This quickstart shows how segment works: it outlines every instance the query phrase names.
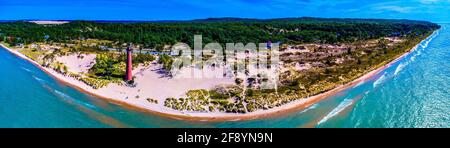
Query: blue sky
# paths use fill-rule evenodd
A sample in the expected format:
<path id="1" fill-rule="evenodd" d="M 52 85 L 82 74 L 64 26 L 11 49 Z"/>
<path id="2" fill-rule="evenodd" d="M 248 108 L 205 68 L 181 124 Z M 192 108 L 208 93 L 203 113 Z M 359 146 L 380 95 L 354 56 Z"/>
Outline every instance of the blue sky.
<path id="1" fill-rule="evenodd" d="M 408 19 L 425 20 L 437 22 L 450 22 L 450 0 L 342 0 L 0 0 L 0 20 L 13 20 L 30 19 L 53 20 L 184 20 L 215 17 L 267 18 L 296 17 L 307 16 L 316 17 L 358 18 L 401 18 Z"/>

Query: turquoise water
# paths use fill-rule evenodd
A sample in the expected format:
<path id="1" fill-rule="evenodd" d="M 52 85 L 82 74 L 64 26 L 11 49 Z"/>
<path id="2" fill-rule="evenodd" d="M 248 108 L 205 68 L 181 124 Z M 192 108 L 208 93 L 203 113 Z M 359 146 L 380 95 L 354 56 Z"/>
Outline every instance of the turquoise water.
<path id="1" fill-rule="evenodd" d="M 0 74 L 0 127 L 445 127 L 450 128 L 450 26 L 444 23 L 442 29 L 420 44 L 418 49 L 407 56 L 373 78 L 367 81 L 327 99 L 304 110 L 274 118 L 241 122 L 206 123 L 202 122 L 187 122 L 174 120 L 130 110 L 107 102 L 85 94 L 58 82 L 25 60 L 18 58 L 4 50 L 0 49 L 0 63 L 2 70 Z"/>

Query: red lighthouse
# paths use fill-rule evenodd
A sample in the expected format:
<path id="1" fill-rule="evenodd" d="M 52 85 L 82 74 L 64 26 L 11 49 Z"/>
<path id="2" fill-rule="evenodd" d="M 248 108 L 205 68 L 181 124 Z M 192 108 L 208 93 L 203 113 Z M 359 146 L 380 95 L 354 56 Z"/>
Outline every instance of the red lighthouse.
<path id="1" fill-rule="evenodd" d="M 126 75 L 125 80 L 128 82 L 132 80 L 132 50 L 129 45 L 126 50 L 127 54 L 126 69 Z"/>

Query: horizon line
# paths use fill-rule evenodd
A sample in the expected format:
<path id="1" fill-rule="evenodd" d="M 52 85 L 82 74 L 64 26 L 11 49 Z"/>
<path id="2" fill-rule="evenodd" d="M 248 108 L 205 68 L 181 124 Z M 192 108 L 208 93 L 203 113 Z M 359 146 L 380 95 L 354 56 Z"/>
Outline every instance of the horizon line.
<path id="1" fill-rule="evenodd" d="M 70 21 L 68 22 L 75 21 L 97 21 L 124 22 L 184 22 L 200 20 L 217 19 L 232 19 L 253 20 L 264 20 L 285 19 L 289 19 L 308 18 L 329 19 L 350 19 L 371 20 L 400 20 L 421 21 L 425 21 L 435 23 L 450 23 L 450 21 L 448 22 L 442 22 L 427 20 L 414 19 L 400 18 L 373 18 L 367 17 L 369 18 L 357 17 L 322 17 L 304 16 L 301 16 L 297 17 L 285 17 L 263 18 L 259 18 L 237 17 L 208 17 L 204 18 L 182 19 L 156 19 L 152 20 L 138 19 L 128 19 L 130 20 L 124 19 L 0 19 L 0 21 L 4 22 L 7 21 Z"/>

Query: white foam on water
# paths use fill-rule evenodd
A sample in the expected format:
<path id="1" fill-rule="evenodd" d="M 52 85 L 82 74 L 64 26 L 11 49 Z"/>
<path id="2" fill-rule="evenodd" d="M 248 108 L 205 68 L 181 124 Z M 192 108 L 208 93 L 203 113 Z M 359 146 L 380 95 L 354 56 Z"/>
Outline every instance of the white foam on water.
<path id="1" fill-rule="evenodd" d="M 426 40 L 425 44 L 425 48 L 428 47 L 429 44 L 434 37 L 432 36 L 430 39 Z"/>
<path id="2" fill-rule="evenodd" d="M 333 117 L 337 115 L 345 109 L 353 104 L 355 102 L 351 99 L 344 99 L 340 104 L 329 113 L 323 118 L 318 122 L 318 126 L 319 125 L 324 123 Z"/>
<path id="3" fill-rule="evenodd" d="M 419 45 L 423 48 L 416 48 L 418 49 L 414 50 L 414 54 L 410 57 L 408 61 L 401 63 L 398 65 L 394 73 L 394 76 L 398 75 L 403 69 L 411 63 L 415 61 L 418 55 L 419 57 L 422 53 L 422 49 L 424 51 L 428 46 L 431 41 L 439 34 L 439 32 L 435 32 L 433 35 L 428 38 L 423 42 L 420 44 Z M 375 81 L 373 85 L 375 87 L 377 87 L 385 81 L 387 77 L 387 72 L 385 72 L 382 76 Z"/>
<path id="4" fill-rule="evenodd" d="M 28 72 L 30 72 L 32 71 L 26 68 L 22 67 L 20 68 Z"/>
<path id="5" fill-rule="evenodd" d="M 410 63 L 415 61 L 418 55 L 419 57 L 422 53 L 422 50 L 426 49 L 424 48 L 416 50 L 414 56 L 413 54 L 408 62 Z"/>
<path id="6" fill-rule="evenodd" d="M 398 75 L 400 71 L 401 71 L 409 64 L 407 63 L 402 63 L 398 65 L 394 73 L 394 75 Z"/>
<path id="7" fill-rule="evenodd" d="M 420 45 L 423 49 L 428 47 L 429 43 L 436 37 L 440 34 L 439 33 L 437 30 L 434 34 L 429 37 L 422 43 Z"/>
<path id="8" fill-rule="evenodd" d="M 364 82 L 366 81 L 362 81 L 360 82 L 354 86 L 352 87 L 354 88 L 358 87 L 366 83 Z"/>
<path id="9" fill-rule="evenodd" d="M 73 98 L 68 95 L 57 90 L 54 90 L 55 93 L 61 97 L 66 101 L 70 101 L 70 102 L 85 106 L 91 108 L 96 108 L 96 107 L 90 104 L 82 102 Z"/>
<path id="10" fill-rule="evenodd" d="M 40 82 L 46 83 L 46 81 L 33 75 L 31 76 L 36 80 Z"/>
<path id="11" fill-rule="evenodd" d="M 439 32 L 437 31 L 427 39 L 426 40 L 424 43 L 426 44 L 420 46 L 424 47 L 422 48 L 427 48 L 429 44 L 433 39 L 439 35 Z"/>
<path id="12" fill-rule="evenodd" d="M 315 109 L 320 105 L 317 104 L 315 104 L 311 106 L 300 112 L 300 114 L 304 113 L 311 110 Z"/>
<path id="13" fill-rule="evenodd" d="M 387 72 L 385 72 L 382 76 L 375 81 L 373 85 L 374 87 L 374 88 L 379 86 L 380 84 L 384 83 L 384 80 L 385 82 Z"/>
<path id="14" fill-rule="evenodd" d="M 410 62 L 414 62 L 416 58 L 416 56 L 412 56 L 414 57 L 411 57 Z"/>

